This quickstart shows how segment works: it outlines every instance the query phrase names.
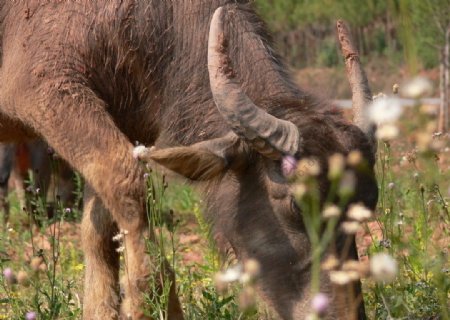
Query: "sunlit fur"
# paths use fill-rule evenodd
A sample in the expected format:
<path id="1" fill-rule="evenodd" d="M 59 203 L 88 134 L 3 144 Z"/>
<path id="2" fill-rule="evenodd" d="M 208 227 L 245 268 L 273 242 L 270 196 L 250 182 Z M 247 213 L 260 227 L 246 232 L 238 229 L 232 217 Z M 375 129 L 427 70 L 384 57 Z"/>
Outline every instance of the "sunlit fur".
<path id="1" fill-rule="evenodd" d="M 118 256 L 111 238 L 118 229 L 129 230 L 126 240 L 129 278 L 124 313 L 130 313 L 134 319 L 142 318 L 140 292 L 146 289 L 145 280 L 151 273 L 143 239 L 145 231 L 143 171 L 130 152 L 134 141 L 162 146 L 183 146 L 226 135 L 230 130 L 216 109 L 210 92 L 206 58 L 209 23 L 215 8 L 226 5 L 225 36 L 229 40 L 230 56 L 234 70 L 246 94 L 260 107 L 278 117 L 291 121 L 297 125 L 303 137 L 300 156 L 317 156 L 324 165 L 328 156 L 336 152 L 348 153 L 351 149 L 361 149 L 368 162 L 368 172 L 360 175 L 357 198 L 373 206 L 376 199 L 376 189 L 371 170 L 374 160 L 367 141 L 362 133 L 323 103 L 296 87 L 280 60 L 271 48 L 271 41 L 262 22 L 245 1 L 217 0 L 134 0 L 112 1 L 107 0 L 49 1 L 29 0 L 17 1 L 1 0 L 1 32 L 2 38 L 0 84 L 0 140 L 21 140 L 40 135 L 65 159 L 85 177 L 89 187 L 86 197 L 86 213 L 83 219 L 83 241 L 87 264 L 84 305 L 84 319 L 118 319 Z M 241 147 L 246 152 L 231 153 L 224 171 L 207 184 L 208 215 L 214 224 L 217 238 L 231 245 L 239 257 L 255 256 L 262 262 L 261 294 L 283 319 L 302 319 L 309 307 L 307 284 L 309 280 L 309 243 L 299 215 L 291 211 L 289 186 L 281 174 L 279 164 Z M 178 301 L 173 293 L 169 307 L 170 319 L 181 319 Z M 327 186 L 323 176 L 321 186 L 325 194 Z M 336 318 L 337 307 L 331 310 L 330 317 Z"/>

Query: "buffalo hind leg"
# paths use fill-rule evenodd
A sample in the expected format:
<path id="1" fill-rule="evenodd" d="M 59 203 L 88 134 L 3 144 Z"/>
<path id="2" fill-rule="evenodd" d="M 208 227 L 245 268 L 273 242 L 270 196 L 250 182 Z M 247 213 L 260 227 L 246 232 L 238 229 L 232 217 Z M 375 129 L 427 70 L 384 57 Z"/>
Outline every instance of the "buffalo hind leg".
<path id="1" fill-rule="evenodd" d="M 82 241 L 86 267 L 85 272 L 84 299 L 85 300 L 83 313 L 85 319 L 107 319 L 118 320 L 119 298 L 119 290 L 118 286 L 119 272 L 119 255 L 117 251 L 117 243 L 114 243 L 112 238 L 119 231 L 109 212 L 103 205 L 100 199 L 95 193 L 90 186 L 86 184 L 83 201 L 84 205 L 82 225 Z M 87 303 L 90 301 L 96 301 L 99 303 Z"/>
<path id="2" fill-rule="evenodd" d="M 58 79 L 58 83 L 52 85 L 44 81 L 45 86 L 41 89 L 38 83 L 32 90 L 26 90 L 19 96 L 2 92 L 0 103 L 13 100 L 14 105 L 6 105 L 4 110 L 13 109 L 25 126 L 34 128 L 62 158 L 82 174 L 111 214 L 119 229 L 128 231 L 125 241 L 127 253 L 126 262 L 129 269 L 128 277 L 130 285 L 126 294 L 132 301 L 130 315 L 133 320 L 146 318 L 142 312 L 142 291 L 146 289 L 151 268 L 151 261 L 146 251 L 145 238 L 148 234 L 145 211 L 145 187 L 143 179 L 143 171 L 137 160 L 132 157 L 133 146 L 128 139 L 116 126 L 113 120 L 106 111 L 107 107 L 104 101 L 100 99 L 88 88 L 71 81 L 64 82 Z M 84 300 L 85 310 L 93 310 L 102 303 L 111 299 L 110 284 L 96 282 L 99 288 L 98 301 Z M 96 319 L 95 316 L 85 314 L 84 319 Z M 33 103 L 37 98 L 40 103 Z M 114 264 L 111 268 L 117 268 Z"/>

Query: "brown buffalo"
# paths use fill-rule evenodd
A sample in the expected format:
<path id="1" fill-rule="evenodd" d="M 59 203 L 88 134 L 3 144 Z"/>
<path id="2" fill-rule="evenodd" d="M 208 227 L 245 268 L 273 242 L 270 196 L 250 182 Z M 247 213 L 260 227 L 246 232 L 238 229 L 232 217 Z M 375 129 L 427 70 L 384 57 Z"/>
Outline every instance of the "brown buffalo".
<path id="1" fill-rule="evenodd" d="M 361 151 L 371 169 L 357 173 L 357 186 L 353 201 L 361 201 L 371 208 L 376 204 L 377 189 L 373 174 L 374 157 L 370 140 L 361 129 L 345 121 L 340 114 L 296 86 L 282 62 L 273 49 L 265 27 L 246 0 L 72 0 L 32 0 L 12 1 L 0 0 L 1 7 L 0 140 L 7 141 L 41 137 L 86 178 L 82 235 L 86 264 L 83 318 L 88 319 L 118 319 L 120 302 L 118 294 L 119 256 L 112 238 L 120 228 L 128 231 L 125 241 L 128 278 L 125 291 L 124 312 L 134 319 L 143 318 L 141 292 L 146 290 L 152 270 L 144 239 L 148 229 L 145 216 L 143 170 L 132 154 L 134 140 L 149 145 L 169 147 L 142 153 L 164 166 L 192 180 L 201 180 L 206 191 L 207 213 L 216 233 L 230 245 L 240 259 L 253 258 L 261 263 L 260 294 L 282 319 L 303 319 L 309 310 L 310 246 L 301 215 L 295 205 L 290 187 L 279 166 L 282 156 L 315 157 L 321 162 L 320 191 L 325 195 L 328 187 L 326 176 L 327 158 L 336 153 L 348 154 L 352 149 Z M 170 319 L 183 319 L 173 281 L 168 313 Z M 337 319 L 342 306 L 332 303 L 328 318 Z M 334 294 L 328 281 L 323 281 L 323 291 Z M 365 317 L 361 306 L 359 318 Z"/>

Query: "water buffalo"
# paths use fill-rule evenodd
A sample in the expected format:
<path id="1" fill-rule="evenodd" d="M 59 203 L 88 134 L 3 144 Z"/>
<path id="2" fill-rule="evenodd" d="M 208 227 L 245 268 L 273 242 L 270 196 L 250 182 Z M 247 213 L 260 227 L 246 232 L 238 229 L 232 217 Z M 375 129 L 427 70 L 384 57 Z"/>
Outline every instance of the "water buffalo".
<path id="1" fill-rule="evenodd" d="M 333 154 L 360 150 L 371 170 L 357 174 L 357 191 L 353 198 L 373 208 L 377 198 L 377 189 L 373 175 L 374 156 L 371 141 L 362 130 L 347 121 L 329 106 L 297 87 L 280 59 L 273 50 L 264 24 L 253 10 L 249 0 L 143 0 L 11 1 L 1 0 L 1 9 L 0 140 L 20 140 L 40 136 L 87 179 L 82 234 L 86 265 L 83 319 L 117 319 L 119 315 L 118 281 L 119 255 L 112 237 L 120 229 L 129 231 L 125 239 L 127 274 L 123 312 L 133 319 L 142 319 L 142 291 L 146 290 L 152 270 L 144 239 L 148 229 L 145 216 L 143 170 L 139 162 L 132 154 L 134 141 L 158 147 L 146 156 L 193 181 L 201 181 L 206 191 L 207 214 L 214 226 L 214 232 L 229 244 L 240 259 L 253 258 L 261 263 L 259 293 L 282 319 L 303 319 L 309 311 L 310 246 L 301 215 L 294 203 L 290 185 L 279 168 L 282 156 L 315 157 L 322 165 L 320 191 L 325 194 L 328 187 L 326 176 L 327 158 Z M 168 311 L 170 320 L 184 318 L 173 281 Z M 338 318 L 341 306 L 333 302 L 328 314 L 330 319 Z M 322 290 L 333 294 L 331 286 L 325 280 Z M 362 307 L 358 317 L 364 318 Z"/>
<path id="2" fill-rule="evenodd" d="M 75 193 L 74 174 L 72 170 L 65 162 L 58 159 L 52 164 L 51 155 L 48 147 L 43 141 L 37 140 L 16 145 L 12 144 L 0 144 L 0 208 L 4 213 L 4 224 L 8 223 L 9 213 L 9 205 L 7 200 L 8 182 L 11 174 L 14 170 L 16 181 L 16 186 L 22 192 L 22 197 L 19 196 L 23 206 L 30 213 L 35 213 L 36 208 L 31 202 L 29 197 L 23 197 L 23 191 L 32 187 L 34 191 L 40 189 L 40 195 L 44 197 L 46 208 L 46 212 L 49 217 L 53 216 L 55 207 L 55 202 L 57 195 L 62 204 L 69 206 L 74 205 L 75 199 Z M 56 169 L 52 179 L 52 166 Z M 32 185 L 30 185 L 30 179 L 32 179 Z M 39 219 L 34 220 L 39 223 Z"/>
<path id="3" fill-rule="evenodd" d="M 4 225 L 8 221 L 9 213 L 9 203 L 7 198 L 8 190 L 8 184 L 10 176 L 13 166 L 14 153 L 14 149 L 13 145 L 9 144 L 0 144 L 0 210 L 2 210 L 4 215 Z"/>

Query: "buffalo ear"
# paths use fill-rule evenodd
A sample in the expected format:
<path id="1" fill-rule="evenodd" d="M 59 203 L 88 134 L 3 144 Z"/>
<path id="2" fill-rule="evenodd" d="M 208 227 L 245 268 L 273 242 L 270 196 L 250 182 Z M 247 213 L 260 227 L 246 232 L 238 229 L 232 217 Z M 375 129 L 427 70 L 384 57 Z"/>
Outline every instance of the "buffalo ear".
<path id="1" fill-rule="evenodd" d="M 178 147 L 156 150 L 152 150 L 149 156 L 150 159 L 171 170 L 183 176 L 192 180 L 209 180 L 219 175 L 226 170 L 227 163 L 226 159 L 214 153 L 207 149 L 198 148 L 194 146 L 187 147 Z"/>

